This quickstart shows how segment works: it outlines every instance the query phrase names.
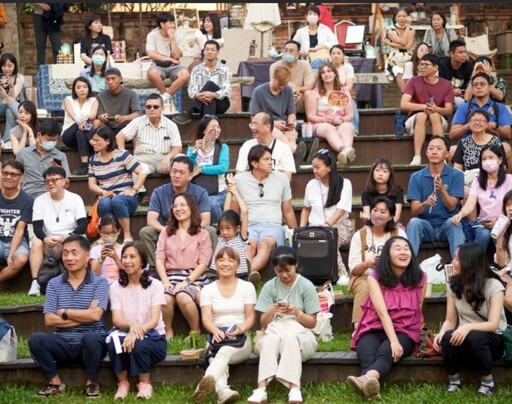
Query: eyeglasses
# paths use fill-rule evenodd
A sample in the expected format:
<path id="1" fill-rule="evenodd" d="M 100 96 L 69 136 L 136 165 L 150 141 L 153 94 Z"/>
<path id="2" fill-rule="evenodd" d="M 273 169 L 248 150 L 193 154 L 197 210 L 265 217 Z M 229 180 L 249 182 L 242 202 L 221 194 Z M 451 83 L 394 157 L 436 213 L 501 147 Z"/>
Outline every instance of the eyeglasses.
<path id="1" fill-rule="evenodd" d="M 423 62 L 418 64 L 419 68 L 426 68 L 434 66 L 432 63 L 425 63 Z"/>
<path id="2" fill-rule="evenodd" d="M 484 119 L 470 119 L 470 122 L 475 123 L 485 123 L 488 122 Z"/>
<path id="3" fill-rule="evenodd" d="M 160 105 L 148 104 L 149 105 L 145 105 L 145 108 L 149 110 L 158 110 L 160 107 Z"/>
<path id="4" fill-rule="evenodd" d="M 262 198 L 264 197 L 264 185 L 263 183 L 259 183 L 258 185 L 259 189 L 259 197 Z"/>
<path id="5" fill-rule="evenodd" d="M 472 85 L 474 87 L 483 87 L 488 85 L 488 83 L 486 82 L 473 82 Z"/>
<path id="6" fill-rule="evenodd" d="M 6 171 L 2 171 L 2 176 L 7 178 L 8 177 L 17 178 L 21 176 L 23 174 L 19 173 Z"/>
<path id="7" fill-rule="evenodd" d="M 219 120 L 217 116 L 212 114 L 206 114 L 202 116 L 204 117 L 202 118 L 205 118 Z"/>
<path id="8" fill-rule="evenodd" d="M 57 178 L 48 178 L 44 180 L 44 183 L 47 185 L 56 183 L 58 180 L 62 180 L 66 178 L 60 177 Z"/>
<path id="9" fill-rule="evenodd" d="M 249 128 L 252 129 L 256 128 L 259 124 L 260 123 L 252 122 L 248 124 Z"/>

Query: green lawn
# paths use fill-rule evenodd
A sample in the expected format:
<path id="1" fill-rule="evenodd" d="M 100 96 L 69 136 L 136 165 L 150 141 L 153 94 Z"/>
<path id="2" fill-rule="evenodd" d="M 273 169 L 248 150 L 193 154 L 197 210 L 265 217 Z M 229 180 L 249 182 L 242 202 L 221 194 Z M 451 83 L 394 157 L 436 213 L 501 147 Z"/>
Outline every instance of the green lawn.
<path id="1" fill-rule="evenodd" d="M 382 403 L 397 403 L 412 404 L 421 403 L 430 404 L 445 403 L 464 404 L 481 402 L 486 403 L 508 403 L 512 398 L 512 387 L 498 386 L 492 398 L 481 398 L 475 395 L 476 386 L 467 386 L 454 395 L 447 396 L 445 392 L 446 386 L 442 385 L 407 384 L 402 386 L 392 385 L 384 385 L 381 391 Z M 310 383 L 303 386 L 303 397 L 306 403 L 346 404 L 353 403 L 363 403 L 368 402 L 354 392 L 346 383 Z M 183 404 L 192 402 L 191 398 L 195 385 L 179 386 L 163 385 L 155 387 L 152 403 L 178 403 Z M 0 403 L 42 403 L 41 399 L 36 396 L 38 388 L 33 386 L 28 387 L 16 386 L 0 386 Z M 82 388 L 68 388 L 65 395 L 55 398 L 49 399 L 50 402 L 74 404 L 85 401 Z M 276 404 L 282 404 L 287 403 L 287 389 L 273 381 L 268 390 L 269 403 Z M 240 404 L 245 402 L 252 392 L 254 385 L 235 385 L 231 387 L 235 389 L 241 394 Z M 105 388 L 101 399 L 94 402 L 105 403 L 114 402 L 112 398 L 115 392 L 114 388 Z M 132 392 L 128 399 L 124 401 L 130 403 L 140 402 L 135 399 L 135 387 L 132 383 Z M 215 404 L 215 398 L 213 394 L 205 403 L 210 404 Z"/>

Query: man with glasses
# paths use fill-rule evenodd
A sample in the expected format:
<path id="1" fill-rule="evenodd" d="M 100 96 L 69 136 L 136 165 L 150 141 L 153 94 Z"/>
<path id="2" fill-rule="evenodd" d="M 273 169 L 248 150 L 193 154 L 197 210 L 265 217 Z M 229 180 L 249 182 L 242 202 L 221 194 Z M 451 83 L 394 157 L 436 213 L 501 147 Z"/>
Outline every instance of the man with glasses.
<path id="1" fill-rule="evenodd" d="M 446 117 L 453 112 L 454 97 L 451 83 L 445 79 L 437 77 L 437 73 L 439 65 L 439 57 L 429 52 L 422 57 L 418 67 L 418 76 L 413 77 L 409 80 L 404 88 L 400 106 L 402 110 L 408 112 L 408 118 L 405 123 L 405 127 L 407 132 L 414 137 L 414 156 L 410 164 L 412 166 L 421 164 L 421 154 L 423 145 L 425 141 L 427 130 L 431 130 L 433 136 L 443 136 L 448 127 Z"/>
<path id="2" fill-rule="evenodd" d="M 32 222 L 36 238 L 32 241 L 30 251 L 30 261 L 32 280 L 31 288 L 28 293 L 29 296 L 40 296 L 40 287 L 36 278 L 45 256 L 50 256 L 59 260 L 62 256 L 62 243 L 71 234 L 84 235 L 87 227 L 87 217 L 83 200 L 79 195 L 66 190 L 69 184 L 65 170 L 61 167 L 50 167 L 42 173 L 47 192 L 34 199 Z"/>
<path id="3" fill-rule="evenodd" d="M 155 188 L 151 196 L 147 217 L 147 225 L 140 230 L 140 239 L 147 249 L 148 253 L 148 265 L 155 268 L 155 253 L 157 240 L 160 233 L 167 225 L 169 218 L 171 201 L 176 193 L 186 193 L 195 197 L 198 205 L 201 217 L 201 227 L 206 228 L 210 227 L 211 214 L 210 211 L 210 205 L 207 191 L 201 187 L 191 183 L 194 166 L 193 162 L 185 155 L 179 154 L 172 160 L 170 168 L 170 183 Z"/>
<path id="4" fill-rule="evenodd" d="M 472 62 L 468 60 L 468 57 L 465 42 L 461 39 L 456 39 L 450 42 L 449 51 L 449 56 L 442 59 L 439 65 L 439 76 L 448 80 L 452 83 L 453 89 L 453 94 L 455 98 L 455 107 L 457 108 L 465 103 L 464 94 L 472 76 L 473 66 Z"/>
<path id="5" fill-rule="evenodd" d="M 139 98 L 136 92 L 130 89 L 123 87 L 123 78 L 119 69 L 112 67 L 105 70 L 105 78 L 107 89 L 96 96 L 99 104 L 97 118 L 93 123 L 94 128 L 104 125 L 108 126 L 116 135 L 118 133 L 134 119 L 140 116 L 140 107 Z"/>
<path id="6" fill-rule="evenodd" d="M 504 104 L 492 100 L 491 95 L 491 78 L 486 72 L 478 72 L 472 77 L 471 82 L 473 94 L 472 99 L 459 107 L 456 111 L 453 117 L 449 134 L 450 140 L 454 141 L 471 136 L 469 117 L 473 111 L 481 110 L 486 112 L 489 119 L 487 123 L 486 132 L 496 135 L 502 140 L 503 147 L 507 158 L 507 165 L 510 169 L 512 162 L 512 148 L 508 142 L 512 137 L 511 129 L 512 121 L 511 115 Z M 453 155 L 455 151 L 456 147 L 452 145 L 451 154 Z"/>
<path id="7" fill-rule="evenodd" d="M 181 137 L 177 125 L 163 115 L 163 100 L 161 96 L 155 92 L 147 96 L 145 107 L 146 114 L 133 120 L 116 135 L 116 141 L 119 148 L 125 149 L 125 142 L 134 140 L 134 148 L 133 153 L 139 162 L 145 164 L 148 168 L 150 173 L 155 173 L 168 174 L 170 169 L 170 163 L 177 154 L 182 152 L 182 146 Z"/>
<path id="8" fill-rule="evenodd" d="M 282 173 L 291 181 L 292 174 L 296 172 L 295 164 L 291 150 L 285 143 L 273 136 L 273 121 L 271 115 L 265 112 L 260 112 L 251 118 L 251 122 L 249 126 L 253 135 L 253 139 L 247 140 L 242 146 L 239 151 L 236 169 L 237 174 L 247 171 L 250 167 L 247 162 L 249 152 L 253 146 L 258 145 L 268 146 L 271 151 L 271 158 L 273 169 Z"/>
<path id="9" fill-rule="evenodd" d="M 302 162 L 306 154 L 307 150 L 306 144 L 302 141 L 297 144 L 296 117 L 296 110 L 294 100 L 293 90 L 288 85 L 292 77 L 291 71 L 285 66 L 278 66 L 274 71 L 269 83 L 265 83 L 258 86 L 253 92 L 250 104 L 250 113 L 252 117 L 258 113 L 265 112 L 271 115 L 273 122 L 273 126 L 272 133 L 274 137 L 282 141 L 289 146 L 294 155 L 295 165 L 297 169 Z"/>
<path id="10" fill-rule="evenodd" d="M 40 126 L 40 131 L 36 136 L 36 143 L 21 150 L 16 156 L 16 160 L 23 164 L 25 173 L 24 172 L 23 190 L 35 198 L 46 192 L 43 176 L 40 174 L 50 167 L 62 167 L 65 171 L 68 177 L 70 174 L 67 156 L 56 147 L 61 133 L 61 125 L 53 119 L 45 119 Z"/>
<path id="11" fill-rule="evenodd" d="M 194 113 L 199 113 L 200 117 L 207 115 L 223 114 L 229 109 L 230 105 L 231 83 L 231 74 L 229 68 L 218 60 L 218 54 L 220 49 L 220 45 L 216 40 L 210 39 L 205 42 L 203 53 L 203 58 L 204 62 L 196 66 L 192 70 L 188 90 L 188 96 L 193 101 L 191 106 L 188 111 L 173 117 L 173 121 L 179 124 L 185 124 L 190 122 L 190 116 Z"/>
<path id="12" fill-rule="evenodd" d="M 270 77 L 272 77 L 276 68 L 280 66 L 285 66 L 291 71 L 292 75 L 289 85 L 292 89 L 296 108 L 296 111 L 303 113 L 305 112 L 304 108 L 303 95 L 305 91 L 313 89 L 314 84 L 317 76 L 312 72 L 311 65 L 305 60 L 299 60 L 300 43 L 291 39 L 284 44 L 282 59 L 274 63 L 270 67 Z"/>
<path id="13" fill-rule="evenodd" d="M 27 226 L 32 220 L 33 197 L 21 189 L 21 183 L 23 182 L 24 168 L 20 162 L 13 160 L 8 160 L 2 163 L 1 176 L 2 174 L 2 186 L 0 190 L 0 235 L 1 259 L 7 264 L 0 272 L 0 282 L 4 281 L 14 276 L 25 266 L 28 261 L 29 251 Z"/>
<path id="14" fill-rule="evenodd" d="M 273 250 L 276 246 L 283 245 L 285 236 L 282 226 L 283 216 L 289 228 L 297 228 L 297 222 L 291 202 L 291 190 L 289 182 L 283 174 L 272 170 L 272 153 L 270 148 L 264 145 L 255 145 L 250 149 L 247 159 L 250 170 L 236 175 L 235 179 L 237 188 L 247 207 L 249 215 L 249 232 L 246 256 L 251 264 L 249 280 L 254 283 L 258 283 L 261 279 L 260 271 L 266 266 Z M 233 199 L 232 208 L 239 212 L 238 203 Z"/>

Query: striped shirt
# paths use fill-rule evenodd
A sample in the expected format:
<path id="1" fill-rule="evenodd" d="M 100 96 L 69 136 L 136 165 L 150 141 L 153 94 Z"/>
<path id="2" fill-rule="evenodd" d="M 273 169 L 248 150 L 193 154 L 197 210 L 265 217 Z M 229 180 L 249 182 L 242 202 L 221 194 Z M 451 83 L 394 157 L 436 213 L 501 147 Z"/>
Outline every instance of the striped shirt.
<path id="1" fill-rule="evenodd" d="M 158 126 L 154 127 L 151 123 L 148 116 L 144 115 L 131 121 L 121 132 L 125 135 L 127 142 L 136 137 L 136 142 L 134 151 L 134 155 L 143 154 L 152 154 L 165 155 L 175 147 L 182 147 L 181 137 L 177 126 L 174 122 L 162 115 Z"/>
<path id="2" fill-rule="evenodd" d="M 108 298 L 109 286 L 107 280 L 89 271 L 88 270 L 84 280 L 75 290 L 67 279 L 67 272 L 50 280 L 47 287 L 46 298 L 44 306 L 43 314 L 51 313 L 56 314 L 57 310 L 61 309 L 76 310 L 87 310 L 94 299 L 99 301 L 99 307 L 106 311 L 108 302 Z M 68 342 L 72 344 L 80 343 L 84 334 L 92 331 L 103 335 L 105 333 L 104 328 L 104 315 L 98 322 L 88 323 L 84 323 L 74 327 L 64 328 L 55 328 L 54 333 Z"/>
<path id="3" fill-rule="evenodd" d="M 128 189 L 133 186 L 132 174 L 140 165 L 137 161 L 127 150 L 115 149 L 113 152 L 112 159 L 108 162 L 104 163 L 100 161 L 98 154 L 89 158 L 89 178 L 93 177 L 97 179 L 98 184 L 103 190 L 116 192 L 116 194 Z"/>
<path id="4" fill-rule="evenodd" d="M 219 237 L 217 243 L 210 267 L 215 272 L 217 272 L 215 258 L 218 251 L 222 248 L 228 246 L 234 248 L 238 253 L 240 257 L 240 263 L 239 267 L 236 272 L 237 277 L 244 277 L 248 275 L 248 269 L 245 251 L 247 243 L 247 240 L 243 240 L 240 234 L 238 234 L 230 240 L 226 242 L 223 237 Z"/>

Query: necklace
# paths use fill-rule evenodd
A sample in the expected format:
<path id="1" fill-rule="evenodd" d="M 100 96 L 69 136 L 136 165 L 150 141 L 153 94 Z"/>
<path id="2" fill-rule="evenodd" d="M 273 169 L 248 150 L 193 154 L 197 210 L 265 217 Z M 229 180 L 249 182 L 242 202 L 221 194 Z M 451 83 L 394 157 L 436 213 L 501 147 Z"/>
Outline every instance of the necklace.
<path id="1" fill-rule="evenodd" d="M 56 214 L 56 222 L 58 223 L 60 222 L 60 218 L 59 217 L 62 206 L 63 205 L 63 201 L 61 201 L 58 205 L 54 203 L 53 199 L 50 198 L 51 202 L 52 202 L 53 208 Z"/>

